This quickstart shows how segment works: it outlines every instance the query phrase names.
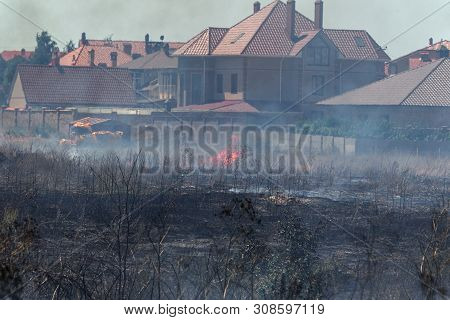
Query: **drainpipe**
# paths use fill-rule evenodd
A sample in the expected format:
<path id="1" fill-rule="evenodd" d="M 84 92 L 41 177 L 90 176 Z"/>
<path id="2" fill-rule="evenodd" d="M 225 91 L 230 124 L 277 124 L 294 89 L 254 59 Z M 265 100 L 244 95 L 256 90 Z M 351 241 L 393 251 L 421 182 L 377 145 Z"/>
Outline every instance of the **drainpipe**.
<path id="1" fill-rule="evenodd" d="M 206 102 L 206 57 L 203 57 L 203 82 L 204 86 L 203 91 L 203 98 L 204 96 L 203 104 L 207 103 Z"/>
<path id="2" fill-rule="evenodd" d="M 279 99 L 280 105 L 282 102 L 282 83 L 283 69 L 283 65 L 284 61 L 286 58 L 285 56 L 281 59 L 280 64 L 280 82 Z"/>

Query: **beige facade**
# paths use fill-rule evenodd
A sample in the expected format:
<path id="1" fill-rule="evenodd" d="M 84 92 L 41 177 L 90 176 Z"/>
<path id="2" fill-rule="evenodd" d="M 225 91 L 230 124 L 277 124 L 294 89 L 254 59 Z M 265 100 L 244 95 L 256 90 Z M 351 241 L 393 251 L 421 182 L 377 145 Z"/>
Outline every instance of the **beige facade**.
<path id="1" fill-rule="evenodd" d="M 26 98 L 25 100 L 25 95 L 22 84 L 20 76 L 20 74 L 17 74 L 17 76 L 15 79 L 11 93 L 11 95 L 9 103 L 9 107 L 14 108 L 22 109 L 26 109 L 27 105 Z"/>
<path id="2" fill-rule="evenodd" d="M 383 78 L 384 74 L 384 61 L 368 60 L 360 62 L 343 59 L 340 53 L 333 44 L 325 37 L 317 36 L 304 48 L 298 56 L 274 57 L 248 56 L 183 56 L 179 57 L 177 106 L 183 106 L 208 103 L 217 101 L 228 100 L 262 101 L 276 104 L 300 102 L 305 103 L 314 103 L 319 101 L 362 86 Z"/>

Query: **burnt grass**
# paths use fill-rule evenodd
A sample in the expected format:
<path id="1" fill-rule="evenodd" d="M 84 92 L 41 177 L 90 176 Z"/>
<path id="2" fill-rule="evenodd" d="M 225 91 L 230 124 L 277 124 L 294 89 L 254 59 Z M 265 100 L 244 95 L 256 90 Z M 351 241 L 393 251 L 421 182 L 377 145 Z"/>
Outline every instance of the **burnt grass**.
<path id="1" fill-rule="evenodd" d="M 371 174 L 350 174 L 334 170 L 328 175 L 318 172 L 292 178 L 281 177 L 274 183 L 263 184 L 260 176 L 252 180 L 234 176 L 202 177 L 195 176 L 145 177 L 132 168 L 134 164 L 112 156 L 83 160 L 56 154 L 51 155 L 7 149 L 2 151 L 1 164 L 0 207 L 3 216 L 1 240 L 9 245 L 0 246 L 0 264 L 4 270 L 14 270 L 10 276 L 0 276 L 0 294 L 5 298 L 42 299 L 273 299 L 406 299 L 445 298 L 448 281 L 448 215 L 444 220 L 447 233 L 440 241 L 441 267 L 429 271 L 434 280 L 426 283 L 420 270 L 421 262 L 428 254 L 422 250 L 433 237 L 432 220 L 437 212 L 446 212 L 449 196 L 447 184 L 441 177 L 426 177 L 398 171 L 398 181 L 394 175 L 391 182 Z M 25 221 L 31 221 L 29 229 L 21 228 Z"/>

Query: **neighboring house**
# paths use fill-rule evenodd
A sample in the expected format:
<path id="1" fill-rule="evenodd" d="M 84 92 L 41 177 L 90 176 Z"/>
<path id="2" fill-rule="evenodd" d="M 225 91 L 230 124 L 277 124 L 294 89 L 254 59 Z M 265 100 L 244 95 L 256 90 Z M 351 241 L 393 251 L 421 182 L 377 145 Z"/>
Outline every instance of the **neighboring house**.
<path id="1" fill-rule="evenodd" d="M 63 56 L 60 60 L 60 64 L 63 66 L 71 66 L 86 67 L 91 66 L 112 67 L 116 67 L 120 65 L 125 64 L 132 61 L 132 57 L 129 55 L 113 47 L 84 45 L 77 49 Z"/>
<path id="2" fill-rule="evenodd" d="M 135 94 L 132 85 L 132 77 L 128 70 L 115 68 L 81 67 L 54 66 L 36 65 L 19 65 L 16 72 L 8 102 L 8 107 L 21 109 L 30 108 L 40 108 L 44 107 L 53 108 L 64 107 L 62 108 L 93 107 L 136 107 L 136 101 Z"/>
<path id="3" fill-rule="evenodd" d="M 101 40 L 87 39 L 86 33 L 82 33 L 81 41 L 80 39 L 79 43 L 79 47 L 84 46 L 82 45 L 100 46 L 112 47 L 122 51 L 131 56 L 138 58 L 159 50 L 161 48 L 167 46 L 171 54 L 185 43 L 179 42 L 150 41 L 149 35 L 147 34 L 144 41 L 111 40 Z"/>
<path id="4" fill-rule="evenodd" d="M 142 104 L 145 104 L 145 100 L 156 101 L 175 99 L 177 98 L 177 90 L 176 85 L 177 83 L 178 57 L 169 56 L 167 50 L 160 50 L 158 51 L 137 59 L 121 66 L 121 68 L 129 69 L 133 76 L 134 89 L 141 91 L 141 95 L 138 98 Z"/>
<path id="5" fill-rule="evenodd" d="M 352 121 L 365 120 L 386 120 L 395 125 L 418 125 L 424 127 L 431 127 L 450 126 L 450 58 L 443 58 L 418 68 L 401 73 L 363 87 L 320 102 L 312 108 L 321 113 L 332 115 Z"/>
<path id="6" fill-rule="evenodd" d="M 428 46 L 422 49 L 413 52 L 396 59 L 390 62 L 386 66 L 386 75 L 392 75 L 396 74 L 419 67 L 442 58 L 449 57 L 450 42 L 447 40 L 442 40 L 436 43 L 430 37 Z"/>
<path id="7" fill-rule="evenodd" d="M 387 55 L 365 30 L 339 30 L 323 28 L 323 1 L 315 0 L 315 17 L 314 22 L 295 10 L 295 1 L 290 0 L 286 3 L 277 0 L 262 8 L 259 2 L 254 3 L 254 13 L 230 28 L 208 28 L 194 37 L 173 54 L 178 57 L 178 106 L 194 105 L 226 100 L 262 101 L 278 105 L 295 102 L 312 103 L 370 83 L 383 78 L 385 63 L 390 60 Z"/>
<path id="8" fill-rule="evenodd" d="M 19 51 L 2 51 L 4 52 L 0 53 L 0 57 L 6 62 L 15 58 L 19 56 L 24 58 L 25 59 L 29 60 L 34 52 L 32 51 L 27 51 L 24 49 L 23 49 Z"/>

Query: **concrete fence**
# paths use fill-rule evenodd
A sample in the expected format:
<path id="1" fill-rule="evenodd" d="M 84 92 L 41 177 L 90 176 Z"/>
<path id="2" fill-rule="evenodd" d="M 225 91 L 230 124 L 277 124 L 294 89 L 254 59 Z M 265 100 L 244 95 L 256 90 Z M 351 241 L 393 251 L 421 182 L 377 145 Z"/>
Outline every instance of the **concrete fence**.
<path id="1" fill-rule="evenodd" d="M 76 116 L 76 111 L 72 110 L 63 110 L 59 109 L 55 110 L 48 110 L 44 108 L 41 110 L 27 110 L 6 108 L 2 108 L 0 112 L 0 129 L 4 132 L 16 130 L 24 131 L 29 134 L 31 134 L 43 130 L 63 136 L 67 136 L 69 133 L 69 127 L 71 122 L 75 120 Z"/>

